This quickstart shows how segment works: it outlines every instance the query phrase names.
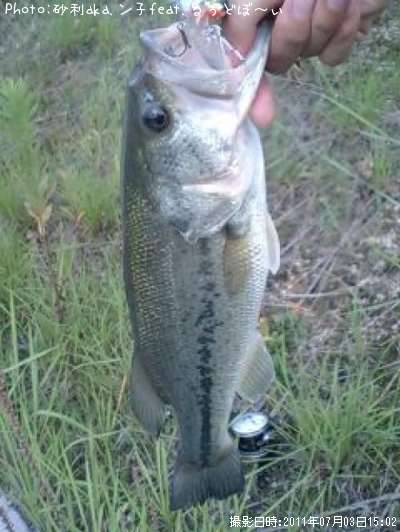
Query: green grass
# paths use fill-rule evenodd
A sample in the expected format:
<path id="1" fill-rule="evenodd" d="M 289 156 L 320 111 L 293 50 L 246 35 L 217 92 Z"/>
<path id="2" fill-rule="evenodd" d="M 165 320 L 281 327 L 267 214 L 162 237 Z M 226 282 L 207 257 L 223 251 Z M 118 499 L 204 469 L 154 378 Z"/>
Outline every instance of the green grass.
<path id="1" fill-rule="evenodd" d="M 329 118 L 335 123 L 340 126 L 353 129 L 363 123 L 368 123 L 378 125 L 381 117 L 388 103 L 387 98 L 382 98 L 382 94 L 387 92 L 387 81 L 370 70 L 357 69 L 354 71 L 346 71 L 346 77 L 338 77 L 338 80 L 333 80 L 328 77 L 325 70 L 321 67 L 319 69 L 325 85 L 326 95 L 326 99 L 332 104 L 332 108 L 329 113 Z"/>
<path id="2" fill-rule="evenodd" d="M 7 304 L 9 297 L 9 290 L 13 290 L 21 287 L 25 280 L 28 270 L 29 260 L 30 262 L 29 251 L 25 243 L 19 232 L 11 225 L 5 225 L 1 227 L 0 236 L 0 301 Z"/>
<path id="3" fill-rule="evenodd" d="M 398 408 L 389 397 L 390 408 L 384 401 L 388 398 L 381 395 L 381 388 L 378 382 L 371 381 L 371 372 L 362 368 L 344 383 L 340 383 L 340 374 L 336 365 L 311 378 L 309 375 L 300 373 L 301 386 L 298 384 L 298 393 L 291 395 L 286 408 L 293 421 L 295 443 L 303 448 L 307 455 L 310 463 L 325 468 L 333 479 L 348 466 L 358 470 L 367 461 L 383 468 L 386 462 L 385 457 L 390 449 L 399 446 L 400 428 L 396 425 Z M 359 456 L 354 456 L 354 448 L 358 449 Z"/>
<path id="4" fill-rule="evenodd" d="M 0 198 L 0 213 L 12 222 L 25 223 L 30 217 L 38 227 L 45 224 L 51 212 L 49 201 L 54 191 L 54 182 L 46 167 L 46 160 L 42 152 L 35 126 L 35 120 L 38 114 L 39 98 L 34 89 L 26 82 L 21 79 L 3 79 L 0 84 L 0 122 L 4 149 L 0 155 L 0 183 L 2 191 Z"/>
<path id="5" fill-rule="evenodd" d="M 62 182 L 63 197 L 67 203 L 65 210 L 71 217 L 71 219 L 76 220 L 83 218 L 85 223 L 95 232 L 105 229 L 115 227 L 118 217 L 118 209 L 117 194 L 119 181 L 116 175 L 104 177 L 100 177 L 94 173 L 88 172 L 78 172 L 70 175 L 63 175 Z"/>
<path id="6" fill-rule="evenodd" d="M 81 47 L 89 44 L 93 37 L 95 29 L 94 17 L 85 16 L 75 16 L 67 13 L 63 16 L 56 16 L 52 17 L 50 26 L 47 30 L 47 34 L 48 46 L 54 48 L 59 51 L 63 58 L 79 51 Z"/>
<path id="7" fill-rule="evenodd" d="M 115 51 L 119 38 L 119 28 L 115 18 L 102 18 L 98 20 L 96 34 L 97 42 L 99 49 L 102 54 L 108 58 L 111 58 Z"/>
<path id="8" fill-rule="evenodd" d="M 33 120 L 38 104 L 38 98 L 33 89 L 22 79 L 2 79 L 0 86 L 0 121 L 3 140 L 6 149 L 2 151 L 3 162 L 7 164 L 18 163 L 29 165 L 34 157 L 35 143 L 35 136 Z"/>
<path id="9" fill-rule="evenodd" d="M 136 30 L 151 21 L 116 17 L 110 18 L 56 17 L 14 20 L 4 33 L 9 53 L 0 60 L 0 319 L 0 484 L 40 531 L 67 531 L 222 532 L 229 530 L 229 516 L 294 516 L 371 513 L 397 515 L 400 509 L 393 495 L 400 484 L 399 384 L 398 359 L 400 304 L 398 292 L 400 265 L 396 246 L 398 137 L 386 118 L 398 110 L 399 57 L 389 55 L 398 68 L 381 76 L 358 51 L 351 64 L 333 71 L 311 64 L 298 81 L 277 81 L 277 102 L 283 109 L 273 127 L 264 133 L 270 207 L 278 220 L 283 248 L 289 245 L 280 277 L 270 281 L 274 299 L 267 299 L 267 343 L 275 362 L 278 381 L 267 400 L 282 418 L 273 452 L 263 464 L 246 467 L 246 493 L 183 512 L 171 512 L 168 507 L 168 477 L 177 443 L 176 426 L 170 421 L 158 442 L 145 434 L 130 413 L 125 383 L 130 371 L 132 341 L 122 280 L 119 223 L 119 158 L 125 82 L 138 54 Z M 364 233 L 351 224 L 366 217 Z M 339 244 L 351 228 L 346 245 Z M 385 243 L 390 230 L 392 247 Z M 320 274 L 321 283 L 310 289 Z"/>

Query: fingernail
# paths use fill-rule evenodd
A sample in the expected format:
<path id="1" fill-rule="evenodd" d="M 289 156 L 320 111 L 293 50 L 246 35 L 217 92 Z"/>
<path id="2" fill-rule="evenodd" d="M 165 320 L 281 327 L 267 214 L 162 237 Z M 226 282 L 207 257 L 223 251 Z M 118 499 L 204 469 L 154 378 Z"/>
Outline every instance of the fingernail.
<path id="1" fill-rule="evenodd" d="M 292 14 L 295 18 L 306 18 L 310 16 L 314 8 L 315 0 L 291 0 L 290 6 L 290 10 Z"/>
<path id="2" fill-rule="evenodd" d="M 349 0 L 327 0 L 328 7 L 333 10 L 335 11 L 339 11 L 343 10 L 348 6 L 349 2 Z"/>

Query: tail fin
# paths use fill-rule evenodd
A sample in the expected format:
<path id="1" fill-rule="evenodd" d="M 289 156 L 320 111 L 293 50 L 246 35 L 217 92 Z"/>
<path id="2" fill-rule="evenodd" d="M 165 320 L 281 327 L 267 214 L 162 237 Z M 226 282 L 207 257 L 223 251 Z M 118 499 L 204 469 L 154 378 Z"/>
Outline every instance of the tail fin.
<path id="1" fill-rule="evenodd" d="M 244 487 L 244 477 L 237 448 L 233 447 L 229 454 L 224 456 L 221 460 L 214 465 L 203 468 L 198 467 L 196 464 L 184 462 L 178 457 L 172 479 L 171 488 L 170 506 L 172 510 L 183 509 L 198 504 L 202 504 L 208 497 L 214 497 L 218 499 L 222 499 L 234 494 L 242 491 Z"/>

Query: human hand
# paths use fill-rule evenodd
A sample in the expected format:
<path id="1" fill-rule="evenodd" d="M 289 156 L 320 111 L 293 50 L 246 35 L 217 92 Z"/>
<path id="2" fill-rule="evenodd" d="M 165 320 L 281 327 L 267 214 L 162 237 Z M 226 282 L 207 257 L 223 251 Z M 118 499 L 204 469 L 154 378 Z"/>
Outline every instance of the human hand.
<path id="1" fill-rule="evenodd" d="M 361 18 L 360 31 L 363 33 L 367 33 L 372 23 L 380 14 L 384 10 L 388 3 L 388 0 L 361 0 Z"/>
<path id="2" fill-rule="evenodd" d="M 271 39 L 269 58 L 266 67 L 271 73 L 283 73 L 300 57 L 318 56 L 323 63 L 333 66 L 343 62 L 349 54 L 359 32 L 367 32 L 374 17 L 385 8 L 387 0 L 253 0 L 250 15 L 245 17 L 236 12 L 226 17 L 224 27 L 227 38 L 241 53 L 246 54 L 251 47 L 257 30 L 257 26 L 268 10 L 283 8 L 282 12 L 275 18 Z M 272 94 L 265 76 L 260 85 L 250 113 L 254 121 L 261 127 L 269 125 L 274 116 L 274 107 Z M 248 0 L 238 0 L 235 5 L 246 4 Z M 256 11 L 257 6 L 265 11 Z"/>

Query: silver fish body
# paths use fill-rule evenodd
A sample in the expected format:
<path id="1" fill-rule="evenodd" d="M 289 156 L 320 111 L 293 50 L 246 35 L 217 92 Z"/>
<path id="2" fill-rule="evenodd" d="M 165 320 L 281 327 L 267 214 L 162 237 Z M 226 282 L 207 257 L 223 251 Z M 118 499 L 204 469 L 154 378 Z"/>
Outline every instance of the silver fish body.
<path id="1" fill-rule="evenodd" d="M 242 489 L 244 481 L 237 448 L 227 428 L 235 393 L 253 400 L 266 390 L 273 378 L 273 366 L 257 329 L 257 325 L 268 271 L 276 271 L 279 263 L 279 241 L 267 210 L 262 148 L 257 130 L 245 116 L 245 106 L 230 96 L 230 88 L 224 96 L 215 95 L 215 86 L 206 94 L 207 76 L 199 90 L 168 78 L 170 71 L 161 79 L 142 64 L 135 71 L 128 89 L 123 158 L 123 215 L 124 277 L 134 336 L 134 350 L 131 386 L 131 399 L 135 414 L 149 433 L 160 434 L 166 405 L 172 405 L 179 426 L 180 446 L 171 485 L 171 508 L 177 509 L 200 503 L 209 497 L 223 498 Z M 244 91 L 249 106 L 257 84 L 251 79 Z"/>

